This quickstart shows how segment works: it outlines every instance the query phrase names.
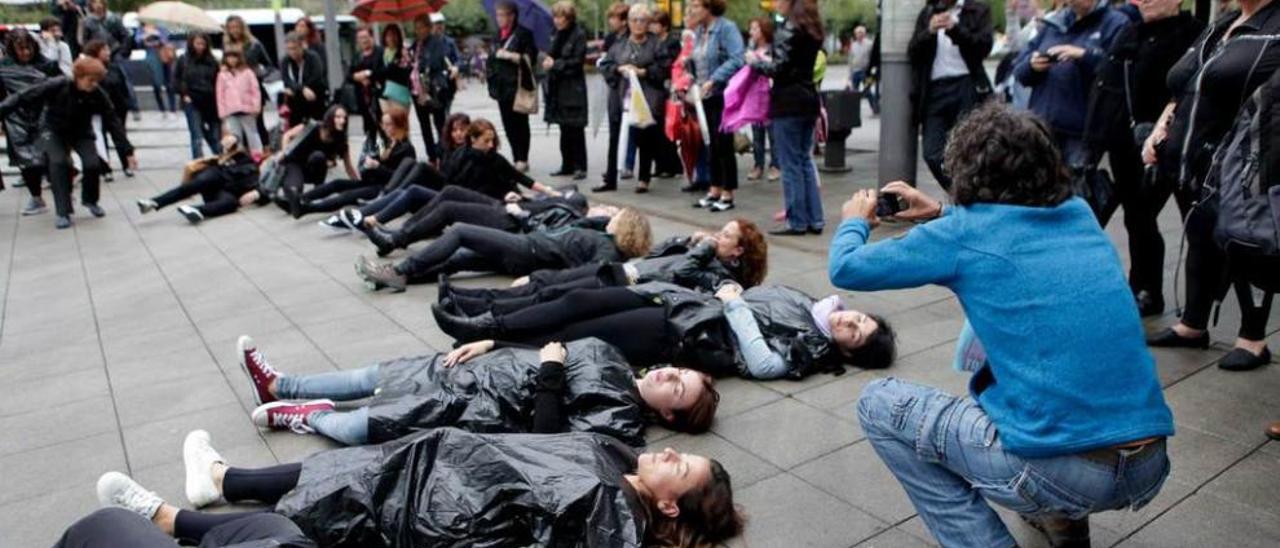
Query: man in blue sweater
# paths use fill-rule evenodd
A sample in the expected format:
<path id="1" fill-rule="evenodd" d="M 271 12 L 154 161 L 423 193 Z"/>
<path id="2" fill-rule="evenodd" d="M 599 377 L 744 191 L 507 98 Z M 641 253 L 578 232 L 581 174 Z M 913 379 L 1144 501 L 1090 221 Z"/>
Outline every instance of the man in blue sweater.
<path id="1" fill-rule="evenodd" d="M 1164 400 L 1139 317 L 1116 252 L 1083 200 L 1073 197 L 1049 129 L 1035 116 L 993 103 L 979 108 L 953 130 L 944 165 L 953 182 L 950 206 L 945 206 L 901 182 L 892 183 L 883 190 L 899 195 L 911 205 L 898 218 L 927 221 L 901 237 L 868 244 L 869 233 L 876 224 L 877 191 L 865 189 L 844 205 L 844 219 L 830 248 L 829 276 L 836 287 L 867 291 L 937 284 L 955 292 L 967 316 L 956 366 L 973 372 L 968 398 L 890 378 L 870 384 L 859 398 L 859 418 L 870 442 L 906 490 L 923 520 L 942 546 L 1010 547 L 1016 543 L 987 501 L 1013 509 L 1049 535 L 1054 546 L 1087 546 L 1089 513 L 1142 506 L 1156 495 L 1169 471 L 1164 439 L 1173 433 L 1172 415 Z"/>

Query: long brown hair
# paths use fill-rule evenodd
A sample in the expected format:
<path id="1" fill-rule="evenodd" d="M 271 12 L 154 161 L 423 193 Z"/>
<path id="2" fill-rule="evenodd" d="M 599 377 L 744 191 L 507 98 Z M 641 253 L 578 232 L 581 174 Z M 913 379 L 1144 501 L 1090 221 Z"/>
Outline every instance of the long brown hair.
<path id="1" fill-rule="evenodd" d="M 482 118 L 477 118 L 471 122 L 468 131 L 468 146 L 487 132 L 492 132 L 494 136 L 493 140 L 495 151 L 499 150 L 501 143 L 494 125 L 489 120 Z"/>
<path id="2" fill-rule="evenodd" d="M 704 373 L 699 373 L 704 389 L 701 396 L 690 408 L 681 410 L 673 410 L 672 420 L 663 420 L 659 414 L 658 421 L 664 426 L 678 432 L 693 434 L 700 434 L 708 431 L 714 419 L 720 399 L 720 394 L 714 389 L 714 380 Z"/>
<path id="3" fill-rule="evenodd" d="M 812 37 L 821 44 L 825 38 L 825 32 L 816 0 L 792 0 L 792 9 L 787 19 L 795 26 Z"/>
<path id="4" fill-rule="evenodd" d="M 393 142 L 407 141 L 409 134 L 409 128 L 408 113 L 406 109 L 399 106 L 393 105 L 386 108 L 383 115 L 390 118 L 391 124 L 394 129 L 393 133 L 387 135 L 388 139 Z M 392 147 L 388 147 L 383 153 L 384 158 L 391 153 Z"/>
<path id="5" fill-rule="evenodd" d="M 737 218 L 733 221 L 738 225 L 739 233 L 739 245 L 743 250 L 737 269 L 737 281 L 745 288 L 750 288 L 761 284 L 767 275 L 768 257 L 768 246 L 767 241 L 757 225 L 751 221 L 743 218 Z"/>
<path id="6" fill-rule="evenodd" d="M 733 500 L 731 479 L 728 473 L 718 461 L 710 459 L 711 472 L 707 484 L 686 493 L 677 500 L 679 511 L 677 518 L 669 518 L 654 509 L 652 502 L 647 501 L 646 510 L 649 526 L 645 544 L 681 548 L 707 548 L 718 545 L 742 533 L 745 520 Z"/>

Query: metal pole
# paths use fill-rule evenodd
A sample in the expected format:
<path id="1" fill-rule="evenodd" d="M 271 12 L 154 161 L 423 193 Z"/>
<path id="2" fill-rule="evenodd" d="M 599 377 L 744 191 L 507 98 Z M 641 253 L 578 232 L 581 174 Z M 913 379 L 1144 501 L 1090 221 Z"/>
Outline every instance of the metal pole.
<path id="1" fill-rule="evenodd" d="M 272 4 L 274 18 L 273 29 L 274 36 L 277 66 L 282 66 L 285 55 L 285 34 L 281 11 L 281 1 L 275 0 Z"/>
<path id="2" fill-rule="evenodd" d="M 335 93 L 342 85 L 344 78 L 341 62 L 339 43 L 339 28 L 336 19 L 336 0 L 325 0 L 325 48 L 327 60 L 327 70 L 329 89 Z"/>
<path id="3" fill-rule="evenodd" d="M 914 85 L 912 68 L 907 55 L 907 47 L 914 31 L 915 19 L 924 5 L 924 0 L 891 0 L 881 2 L 881 19 L 879 40 L 881 49 L 880 73 L 881 101 L 881 118 L 878 174 L 881 184 L 896 180 L 903 180 L 915 185 L 918 165 L 918 133 L 914 123 L 910 93 Z"/>

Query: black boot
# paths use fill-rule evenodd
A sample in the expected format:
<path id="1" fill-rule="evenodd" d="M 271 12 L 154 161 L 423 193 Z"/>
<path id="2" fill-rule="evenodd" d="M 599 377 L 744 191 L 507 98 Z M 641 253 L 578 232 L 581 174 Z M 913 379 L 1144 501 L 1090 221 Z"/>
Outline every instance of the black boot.
<path id="1" fill-rule="evenodd" d="M 396 240 L 395 233 L 391 232 L 380 227 L 370 227 L 364 229 L 363 232 L 376 247 L 378 257 L 385 257 L 396 250 L 399 247 Z"/>
<path id="2" fill-rule="evenodd" d="M 1087 516 L 1082 519 L 1075 520 L 1059 516 L 1047 516 L 1019 514 L 1020 519 L 1044 535 L 1052 548 L 1087 548 L 1091 547 L 1090 530 Z"/>
<path id="3" fill-rule="evenodd" d="M 439 328 L 444 332 L 455 338 L 460 342 L 470 342 L 496 338 L 501 330 L 498 319 L 489 312 L 476 317 L 464 317 L 452 315 L 447 312 L 438 304 L 433 304 L 432 313 Z"/>

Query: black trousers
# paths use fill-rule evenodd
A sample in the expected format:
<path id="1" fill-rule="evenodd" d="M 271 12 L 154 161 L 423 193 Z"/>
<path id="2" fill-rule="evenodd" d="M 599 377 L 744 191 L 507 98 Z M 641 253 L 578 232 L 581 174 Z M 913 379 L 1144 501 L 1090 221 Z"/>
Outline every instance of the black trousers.
<path id="1" fill-rule="evenodd" d="M 360 200 L 370 200 L 377 197 L 389 179 L 388 171 L 384 170 L 368 170 L 362 175 L 360 180 L 338 179 L 323 183 L 302 194 L 302 209 L 304 213 L 325 212 L 336 211 L 344 207 L 357 204 Z"/>
<path id="2" fill-rule="evenodd" d="M 618 155 L 620 143 L 620 137 L 622 129 L 621 114 L 614 115 L 611 111 L 608 117 L 608 128 L 609 132 L 608 139 L 608 148 L 605 173 L 603 177 L 603 182 L 607 185 L 616 186 L 618 179 Z"/>
<path id="3" fill-rule="evenodd" d="M 1164 241 L 1158 226 L 1157 218 L 1169 196 L 1169 188 L 1159 188 L 1159 183 L 1153 173 L 1151 181 L 1147 179 L 1141 157 L 1141 151 L 1131 139 L 1125 139 L 1103 146 L 1095 147 L 1088 162 L 1090 166 L 1096 167 L 1103 154 L 1107 156 L 1115 185 L 1112 200 L 1101 211 L 1099 222 L 1104 228 L 1116 211 L 1123 206 L 1125 227 L 1128 234 L 1128 248 L 1131 261 L 1129 283 L 1134 293 L 1145 290 L 1157 296 L 1162 295 L 1165 248 Z"/>
<path id="4" fill-rule="evenodd" d="M 288 123 L 288 127 L 292 127 L 303 123 L 308 120 L 322 121 L 326 107 L 324 98 L 318 94 L 316 101 L 307 101 L 300 93 L 285 99 L 285 103 L 290 111 Z"/>
<path id="5" fill-rule="evenodd" d="M 110 147 L 114 148 L 121 164 L 122 168 L 128 167 L 128 157 L 121 148 L 112 141 L 110 132 L 108 132 L 104 122 L 101 133 L 101 136 L 105 147 Z M 116 115 L 117 121 L 122 129 L 126 129 L 128 116 L 127 115 L 127 110 L 117 110 Z M 109 158 L 102 158 L 103 162 L 103 169 L 110 172 L 110 165 Z"/>
<path id="6" fill-rule="evenodd" d="M 534 250 L 527 236 L 509 233 L 499 229 L 465 224 L 459 224 L 446 231 L 429 245 L 396 266 L 396 270 L 414 283 L 432 282 L 441 274 L 449 274 L 465 270 L 478 270 L 493 271 L 516 276 L 524 275 L 540 268 L 554 268 L 563 266 L 556 258 L 539 256 Z"/>
<path id="7" fill-rule="evenodd" d="M 654 167 L 660 160 L 662 152 L 661 146 L 662 140 L 661 128 L 658 124 L 634 131 L 638 154 L 637 181 L 647 183 L 651 181 Z"/>
<path id="8" fill-rule="evenodd" d="M 206 219 L 231 213 L 237 210 L 239 206 L 239 196 L 226 189 L 219 168 L 215 166 L 207 168 L 195 174 L 189 182 L 177 186 L 153 198 L 159 209 L 200 194 L 204 203 L 196 207 Z"/>
<path id="9" fill-rule="evenodd" d="M 415 102 L 414 109 L 422 133 L 424 145 L 428 158 L 433 163 L 441 158 L 441 148 L 446 137 L 444 133 L 444 125 L 449 113 L 451 104 L 447 104 L 442 108 L 434 109 Z"/>
<path id="10" fill-rule="evenodd" d="M 119 547 L 142 548 L 178 547 L 177 539 L 198 543 L 202 547 L 221 547 L 260 541 L 284 548 L 302 548 L 315 546 L 293 522 L 283 516 L 265 512 L 218 514 L 206 514 L 183 510 L 178 511 L 174 537 L 168 536 L 148 520 L 135 513 L 119 508 L 103 508 L 79 520 L 68 528 L 54 546 L 58 548 L 112 548 Z"/>
<path id="11" fill-rule="evenodd" d="M 559 143 L 562 156 L 562 161 L 560 171 L 568 173 L 587 170 L 587 151 L 585 133 L 585 127 L 564 125 L 560 125 L 560 138 Z"/>
<path id="12" fill-rule="evenodd" d="M 98 156 L 93 137 L 88 135 L 68 140 L 55 136 L 47 136 L 42 145 L 46 155 L 50 181 L 54 197 L 56 215 L 67 216 L 73 213 L 71 198 L 72 188 L 70 154 L 74 151 L 80 158 L 83 171 L 81 182 L 81 200 L 83 204 L 95 204 L 99 201 L 100 183 L 100 175 L 104 166 Z"/>
<path id="13" fill-rule="evenodd" d="M 20 175 L 27 190 L 32 198 L 42 198 L 42 187 L 44 178 L 47 171 L 45 167 L 24 167 L 20 169 Z"/>
<path id="14" fill-rule="evenodd" d="M 734 146 L 734 134 L 718 132 L 722 119 L 724 100 L 722 95 L 716 95 L 702 100 L 708 125 L 711 129 L 710 134 L 710 148 L 707 152 L 711 182 L 711 186 L 730 191 L 737 190 L 738 184 L 737 161 Z"/>
<path id="15" fill-rule="evenodd" d="M 633 367 L 641 367 L 669 361 L 672 344 L 668 333 L 665 307 L 653 304 L 626 287 L 607 287 L 595 289 L 579 289 L 568 292 L 558 299 L 533 305 L 497 317 L 502 339 L 538 346 L 554 341 L 574 340 L 587 337 L 596 337 L 617 347 Z"/>
<path id="16" fill-rule="evenodd" d="M 521 226 L 506 210 L 503 202 L 481 193 L 457 186 L 450 185 L 445 187 L 401 227 L 392 237 L 400 247 L 405 247 L 414 242 L 439 237 L 448 227 L 458 223 L 497 229 L 506 232 L 514 232 Z"/>
<path id="17" fill-rule="evenodd" d="M 562 298 L 571 291 L 586 289 L 596 289 L 626 285 L 596 276 L 593 271 L 592 275 L 566 280 L 553 284 L 536 284 L 532 282 L 522 286 L 499 289 L 456 289 L 452 296 L 459 312 L 469 316 L 474 316 L 489 312 L 496 314 L 507 314 L 516 312 L 540 303 L 549 302 Z M 593 270 L 598 270 L 600 266 L 592 265 Z"/>
<path id="18" fill-rule="evenodd" d="M 977 105 L 978 98 L 970 77 L 966 75 L 936 80 L 929 83 L 923 111 L 922 150 L 924 159 L 934 177 L 945 190 L 951 187 L 951 180 L 943 171 L 943 156 L 948 133 L 965 113 Z"/>
<path id="19" fill-rule="evenodd" d="M 512 151 L 513 163 L 528 162 L 531 137 L 529 115 L 515 112 L 512 103 L 499 102 L 500 114 L 503 126 Z"/>
<path id="20" fill-rule="evenodd" d="M 319 185 L 323 183 L 328 171 L 328 160 L 322 152 L 315 151 L 302 162 L 287 162 L 284 167 L 285 171 L 281 186 L 283 190 L 290 193 L 301 194 L 305 184 Z"/>

